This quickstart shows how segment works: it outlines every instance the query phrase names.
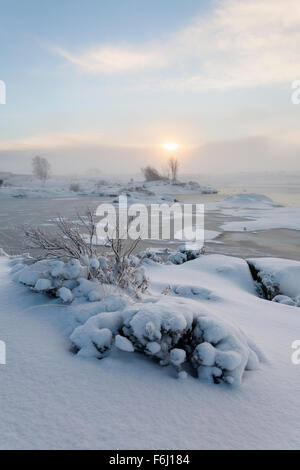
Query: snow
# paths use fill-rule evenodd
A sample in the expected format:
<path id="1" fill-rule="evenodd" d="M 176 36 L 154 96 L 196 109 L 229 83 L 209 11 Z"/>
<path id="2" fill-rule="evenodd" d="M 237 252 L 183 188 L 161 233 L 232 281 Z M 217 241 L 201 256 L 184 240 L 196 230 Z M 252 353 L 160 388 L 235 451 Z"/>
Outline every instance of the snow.
<path id="1" fill-rule="evenodd" d="M 276 206 L 278 205 L 270 198 L 262 194 L 252 193 L 242 193 L 231 196 L 228 196 L 222 201 L 215 203 L 211 203 L 210 208 L 230 207 L 238 207 L 255 208 L 253 209 L 262 208 L 260 209 Z"/>
<path id="2" fill-rule="evenodd" d="M 240 209 L 233 212 L 229 211 L 221 211 L 225 215 L 233 215 L 236 217 L 241 217 L 247 219 L 246 221 L 234 221 L 226 222 L 220 226 L 225 231 L 252 231 L 276 229 L 283 229 L 300 230 L 300 208 L 294 207 L 278 207 L 270 209 L 245 209 Z"/>
<path id="3" fill-rule="evenodd" d="M 170 359 L 171 363 L 177 366 L 178 366 L 185 362 L 186 358 L 186 354 L 185 350 L 176 348 L 175 348 L 170 351 Z"/>
<path id="4" fill-rule="evenodd" d="M 35 285 L 39 279 L 39 274 L 38 272 L 34 272 L 30 267 L 24 267 L 26 268 L 22 268 L 21 274 L 17 272 L 18 276 L 18 280 L 22 283 L 29 286 L 35 286 Z"/>
<path id="5" fill-rule="evenodd" d="M 99 359 L 103 357 L 106 351 L 111 347 L 113 338 L 111 330 L 107 328 L 93 328 L 93 323 L 90 318 L 87 323 L 86 328 L 78 327 L 73 333 L 70 338 L 74 344 L 78 349 L 77 356 L 86 357 L 94 357 Z"/>
<path id="6" fill-rule="evenodd" d="M 252 193 L 246 193 L 233 196 L 229 196 L 222 201 L 218 202 L 205 204 L 205 211 L 217 211 L 225 217 L 235 217 L 246 220 L 236 220 L 226 221 L 219 227 L 225 231 L 248 231 L 253 232 L 261 230 L 278 229 L 283 229 L 300 230 L 300 208 L 296 207 L 281 207 L 271 199 L 264 195 Z M 212 236 L 212 240 L 216 237 Z"/>
<path id="7" fill-rule="evenodd" d="M 90 260 L 89 267 L 92 270 L 98 270 L 100 266 L 100 264 L 97 258 L 95 257 L 94 257 Z"/>
<path id="8" fill-rule="evenodd" d="M 152 355 L 154 355 L 161 351 L 161 345 L 159 343 L 155 342 L 149 342 L 146 344 L 146 348 L 148 352 Z"/>
<path id="9" fill-rule="evenodd" d="M 118 349 L 125 352 L 132 352 L 134 351 L 134 347 L 131 341 L 129 340 L 125 337 L 120 335 L 116 335 L 115 340 L 115 344 Z"/>
<path id="10" fill-rule="evenodd" d="M 37 291 L 43 292 L 41 291 L 47 291 L 51 289 L 52 288 L 52 284 L 50 280 L 48 279 L 38 279 L 38 280 L 33 288 Z"/>
<path id="11" fill-rule="evenodd" d="M 60 287 L 62 288 L 58 289 L 57 293 L 60 298 L 64 303 L 68 303 L 72 302 L 73 298 L 73 294 L 72 294 L 71 290 L 66 287 Z"/>
<path id="12" fill-rule="evenodd" d="M 211 344 L 207 342 L 203 342 L 197 346 L 194 353 L 196 358 L 197 355 L 197 359 L 202 365 L 207 366 L 212 366 L 215 362 L 216 354 L 215 349 Z"/>
<path id="13" fill-rule="evenodd" d="M 299 328 L 299 313 L 297 308 L 258 298 L 247 262 L 239 259 L 217 255 L 204 256 L 179 266 L 155 264 L 145 266 L 151 281 L 151 296 L 148 301 L 136 306 L 115 296 L 115 312 L 109 313 L 107 309 L 114 299 L 93 303 L 74 301 L 72 305 L 63 305 L 32 292 L 24 285 L 13 282 L 10 277 L 10 261 L 5 257 L 0 257 L 0 325 L 1 339 L 7 344 L 7 364 L 0 367 L 2 378 L 0 420 L 1 448 L 6 449 L 179 449 L 299 449 L 300 430 L 299 393 L 300 382 L 299 367 L 292 363 L 291 356 Z M 157 323 L 162 322 L 184 328 L 192 322 L 191 311 L 200 313 L 199 334 L 204 331 L 206 343 L 215 349 L 206 346 L 198 355 L 200 381 L 181 370 L 178 376 L 186 380 L 175 380 L 171 368 L 161 368 L 150 358 L 137 354 L 127 354 L 115 348 L 111 342 L 110 332 L 125 320 L 141 340 L 144 326 L 150 336 L 157 337 Z M 250 346 L 247 369 L 261 369 L 245 372 L 242 386 L 215 385 L 206 381 L 221 374 L 222 368 L 239 368 L 245 341 L 245 333 Z M 215 293 L 214 298 L 183 298 L 172 292 L 162 297 L 161 291 L 169 285 L 193 286 Z M 77 331 L 76 341 L 87 347 L 86 335 L 90 334 L 95 356 L 104 355 L 102 361 L 71 354 L 68 337 Z M 222 343 L 216 347 L 209 342 L 225 336 L 231 340 L 242 340 L 238 350 L 235 344 Z M 159 353 L 158 342 L 154 340 L 144 344 L 150 352 Z M 259 349 L 263 350 L 269 362 L 258 365 L 261 360 Z M 228 371 L 227 381 L 231 382 L 232 375 Z M 82 318 L 91 315 L 89 321 Z M 156 315 L 150 315 L 152 308 Z"/>

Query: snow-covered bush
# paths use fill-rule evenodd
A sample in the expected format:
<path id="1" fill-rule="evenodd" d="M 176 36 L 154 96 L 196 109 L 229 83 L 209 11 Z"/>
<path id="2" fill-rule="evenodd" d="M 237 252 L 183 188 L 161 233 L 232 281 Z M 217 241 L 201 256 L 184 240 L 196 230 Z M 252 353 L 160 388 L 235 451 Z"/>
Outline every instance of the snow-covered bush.
<path id="1" fill-rule="evenodd" d="M 215 383 L 224 382 L 230 384 L 240 384 L 245 370 L 253 370 L 258 368 L 263 356 L 257 347 L 236 327 L 226 323 L 211 315 L 199 313 L 199 304 L 185 299 L 176 300 L 172 298 L 166 300 L 162 298 L 140 303 L 136 303 L 120 311 L 109 314 L 105 312 L 89 318 L 86 323 L 76 328 L 71 336 L 75 349 L 81 356 L 102 358 L 113 345 L 123 352 L 140 352 L 157 360 L 161 366 L 170 366 L 174 368 L 179 378 L 183 378 L 187 373 L 194 369 L 199 378 Z M 111 336 L 107 333 L 107 329 L 111 332 Z"/>
<path id="2" fill-rule="evenodd" d="M 188 261 L 190 261 L 200 257 L 203 252 L 202 249 L 191 249 L 183 245 L 179 247 L 176 251 L 170 254 L 168 258 L 169 262 L 173 263 L 174 264 L 182 264 Z"/>
<path id="3" fill-rule="evenodd" d="M 26 228 L 25 234 L 31 243 L 29 247 L 38 249 L 42 252 L 41 259 L 35 262 L 31 259 L 31 265 L 24 268 L 20 274 L 18 280 L 36 291 L 58 296 L 64 302 L 71 302 L 74 297 L 83 295 L 93 302 L 101 300 L 104 294 L 101 285 L 113 285 L 137 296 L 141 293 L 145 292 L 148 286 L 148 281 L 140 259 L 132 254 L 139 240 L 125 240 L 117 236 L 108 240 L 106 246 L 102 249 L 103 253 L 99 256 L 93 242 L 96 232 L 96 222 L 94 214 L 89 208 L 84 216 L 77 215 L 79 223 L 71 223 L 66 219 L 59 217 L 56 223 L 57 230 L 55 234 L 50 234 L 39 228 Z"/>
<path id="4" fill-rule="evenodd" d="M 15 273 L 15 279 L 37 292 L 59 297 L 63 303 L 71 303 L 75 297 L 84 297 L 91 302 L 96 302 L 101 300 L 108 292 L 107 286 L 112 286 L 129 294 L 137 296 L 148 288 L 148 280 L 139 259 L 135 257 L 124 258 L 121 262 L 116 262 L 115 258 L 110 256 L 97 258 L 93 256 L 90 258 L 86 256 L 80 260 L 72 259 L 70 261 L 54 260 L 41 260 L 28 265 L 24 265 Z"/>
<path id="5" fill-rule="evenodd" d="M 168 258 L 168 261 L 174 264 L 175 264 L 179 265 L 184 263 L 187 261 L 187 257 L 186 254 L 182 253 L 178 251 L 175 252 L 170 254 Z"/>
<path id="6" fill-rule="evenodd" d="M 257 348 L 246 337 L 241 331 L 219 320 L 205 316 L 199 316 L 196 320 L 193 331 L 191 344 L 196 345 L 191 355 L 191 364 L 197 369 L 198 377 L 203 378 L 218 383 L 221 381 L 228 383 L 240 383 L 245 370 L 253 370 L 258 368 L 261 356 Z"/>
<path id="7" fill-rule="evenodd" d="M 262 296 L 266 299 L 292 306 L 299 306 L 298 298 L 300 298 L 300 262 L 292 260 L 273 258 L 259 258 L 257 259 L 251 259 L 247 260 L 249 266 L 253 277 L 259 287 Z"/>
<path id="8" fill-rule="evenodd" d="M 181 253 L 186 255 L 187 261 L 190 261 L 200 257 L 203 252 L 203 249 L 193 249 L 186 247 L 188 246 L 182 245 L 184 246 L 180 246 L 177 251 Z"/>
<path id="9" fill-rule="evenodd" d="M 138 253 L 138 257 L 143 260 L 147 259 L 152 260 L 152 261 L 157 263 L 161 262 L 161 258 L 158 254 L 156 250 L 151 248 L 145 248 L 147 249 Z"/>

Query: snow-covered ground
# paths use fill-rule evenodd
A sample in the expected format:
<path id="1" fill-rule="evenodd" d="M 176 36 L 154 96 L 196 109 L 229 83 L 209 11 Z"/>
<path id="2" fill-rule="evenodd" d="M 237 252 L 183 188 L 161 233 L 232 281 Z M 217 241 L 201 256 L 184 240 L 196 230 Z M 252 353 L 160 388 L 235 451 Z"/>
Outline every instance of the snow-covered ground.
<path id="1" fill-rule="evenodd" d="M 84 358 L 71 353 L 69 338 L 75 327 L 96 316 L 101 302 L 89 302 L 79 298 L 69 305 L 30 291 L 27 287 L 12 280 L 10 259 L 4 256 L 0 257 L 0 339 L 5 341 L 7 346 L 7 365 L 0 365 L 1 383 L 1 399 L 0 418 L 1 448 L 39 448 L 156 449 L 160 448 L 179 449 L 299 449 L 300 435 L 300 404 L 299 400 L 300 368 L 291 362 L 292 344 L 299 336 L 299 308 L 285 305 L 259 298 L 246 261 L 220 255 L 208 255 L 177 266 L 150 262 L 144 265 L 151 281 L 148 302 L 142 303 L 143 319 L 148 312 L 154 313 L 172 306 L 187 316 L 191 310 L 228 326 L 233 333 L 241 328 L 257 352 L 262 350 L 266 358 L 257 370 L 245 371 L 241 385 L 214 384 L 189 376 L 184 380 L 176 380 L 173 368 L 162 368 L 150 358 L 131 352 L 122 339 L 118 338 L 109 355 L 100 361 L 94 358 Z M 21 268 L 18 260 L 13 260 L 14 270 Z M 127 319 L 129 314 L 127 305 L 124 309 Z M 181 360 L 177 353 L 174 360 Z M 135 326 L 141 325 L 136 319 Z"/>
<path id="2" fill-rule="evenodd" d="M 98 196 L 113 199 L 121 195 L 126 195 L 129 199 L 129 203 L 138 202 L 149 203 L 163 201 L 174 201 L 169 195 L 184 194 L 191 194 L 200 193 L 209 194 L 217 191 L 209 187 L 200 185 L 196 182 L 179 182 L 173 183 L 167 180 L 153 182 L 131 181 L 126 183 L 116 181 L 108 182 L 100 178 L 74 177 L 50 177 L 45 183 L 30 175 L 17 175 L 4 173 L 0 174 L 0 179 L 4 181 L 0 186 L 0 197 L 27 197 L 31 198 L 89 196 Z"/>

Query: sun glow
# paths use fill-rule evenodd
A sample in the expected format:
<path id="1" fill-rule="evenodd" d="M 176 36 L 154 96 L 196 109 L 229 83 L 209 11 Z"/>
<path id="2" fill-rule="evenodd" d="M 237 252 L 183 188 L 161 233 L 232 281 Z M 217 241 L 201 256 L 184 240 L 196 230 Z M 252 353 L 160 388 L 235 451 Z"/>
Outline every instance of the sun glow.
<path id="1" fill-rule="evenodd" d="M 176 142 L 167 142 L 163 144 L 162 145 L 162 146 L 165 150 L 169 152 L 173 152 L 177 150 L 179 146 Z"/>

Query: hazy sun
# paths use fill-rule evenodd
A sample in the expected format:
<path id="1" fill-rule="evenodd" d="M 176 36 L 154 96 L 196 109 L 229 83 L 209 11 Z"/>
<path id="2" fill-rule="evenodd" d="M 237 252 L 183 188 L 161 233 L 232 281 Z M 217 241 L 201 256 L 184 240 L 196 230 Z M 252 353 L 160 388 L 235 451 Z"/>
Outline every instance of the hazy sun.
<path id="1" fill-rule="evenodd" d="M 162 145 L 162 146 L 166 151 L 171 152 L 176 151 L 178 149 L 179 145 L 175 142 L 167 142 L 163 144 Z"/>

